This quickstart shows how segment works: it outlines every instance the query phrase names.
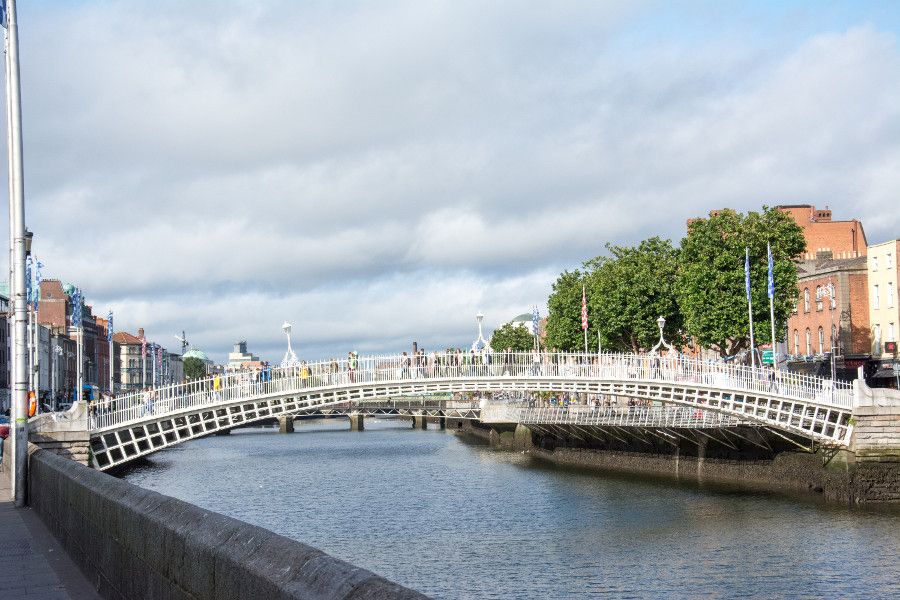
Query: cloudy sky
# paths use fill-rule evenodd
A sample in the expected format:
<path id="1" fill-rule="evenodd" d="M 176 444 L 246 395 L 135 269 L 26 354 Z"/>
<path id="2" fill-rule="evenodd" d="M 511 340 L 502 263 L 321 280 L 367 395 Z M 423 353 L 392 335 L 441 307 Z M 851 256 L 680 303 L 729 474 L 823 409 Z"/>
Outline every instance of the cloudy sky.
<path id="1" fill-rule="evenodd" d="M 296 344 L 303 357 L 404 349 L 415 339 L 427 347 L 469 344 L 474 337 L 474 314 L 481 309 L 489 330 L 538 303 L 542 310 L 556 274 L 602 252 L 605 242 L 633 243 L 652 235 L 681 239 L 686 219 L 723 206 L 754 210 L 763 204 L 806 203 L 832 207 L 836 218 L 862 218 L 871 244 L 900 236 L 900 3 L 732 2 L 564 2 L 429 0 L 354 2 L 244 0 L 204 1 L 21 2 L 20 13 L 27 218 L 46 275 L 79 284 L 100 315 L 113 308 L 119 328 L 145 327 L 154 340 L 177 347 L 173 334 L 185 330 L 191 342 L 220 360 L 238 338 L 266 359 L 279 360 L 284 348 L 281 322 L 294 322 Z"/>

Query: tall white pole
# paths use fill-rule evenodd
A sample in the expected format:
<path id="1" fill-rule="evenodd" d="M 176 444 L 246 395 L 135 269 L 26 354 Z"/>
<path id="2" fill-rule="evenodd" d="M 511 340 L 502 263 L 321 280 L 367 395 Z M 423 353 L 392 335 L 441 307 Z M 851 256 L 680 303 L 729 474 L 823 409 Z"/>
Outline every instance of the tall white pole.
<path id="1" fill-rule="evenodd" d="M 774 298 L 770 296 L 770 309 L 771 331 L 771 337 L 773 357 L 773 369 L 777 370 L 778 366 L 778 354 L 777 350 L 775 332 L 774 302 Z"/>
<path id="2" fill-rule="evenodd" d="M 749 317 L 750 339 L 751 365 L 754 370 L 756 368 L 755 353 L 755 344 L 752 301 L 749 282 L 749 249 L 745 247 L 745 258 L 747 285 L 747 291 L 748 311 Z"/>
<path id="3" fill-rule="evenodd" d="M 22 507 L 26 504 L 27 458 L 27 385 L 28 381 L 27 364 L 27 318 L 25 278 L 25 232 L 24 181 L 21 122 L 21 105 L 16 8 L 15 0 L 7 0 L 7 65 L 9 120 L 9 150 L 11 191 L 10 202 L 14 222 L 13 233 L 13 260 L 14 284 L 10 291 L 14 314 L 13 375 L 13 400 L 15 407 L 16 438 L 15 459 L 15 506 Z"/>
<path id="4" fill-rule="evenodd" d="M 83 389 L 84 385 L 83 376 L 83 364 L 84 360 L 83 351 L 83 341 L 84 333 L 83 326 L 79 326 L 77 330 L 76 361 L 76 387 L 77 385 L 75 401 L 78 402 L 82 401 L 83 397 Z"/>

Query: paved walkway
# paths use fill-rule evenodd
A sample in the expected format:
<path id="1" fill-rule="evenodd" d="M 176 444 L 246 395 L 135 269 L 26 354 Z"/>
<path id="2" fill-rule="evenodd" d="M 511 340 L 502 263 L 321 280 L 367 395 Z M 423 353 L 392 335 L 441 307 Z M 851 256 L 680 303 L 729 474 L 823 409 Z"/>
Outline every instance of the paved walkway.
<path id="1" fill-rule="evenodd" d="M 33 511 L 29 508 L 16 509 L 10 499 L 10 477 L 8 472 L 0 469 L 0 599 L 47 600 L 99 600 L 99 596 L 63 548 Z"/>

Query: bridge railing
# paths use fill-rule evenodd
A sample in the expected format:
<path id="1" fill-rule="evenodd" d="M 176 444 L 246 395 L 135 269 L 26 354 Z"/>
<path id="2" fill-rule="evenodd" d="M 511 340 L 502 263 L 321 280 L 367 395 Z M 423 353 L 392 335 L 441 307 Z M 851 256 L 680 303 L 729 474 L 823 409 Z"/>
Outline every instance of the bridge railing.
<path id="1" fill-rule="evenodd" d="M 576 405 L 564 408 L 554 407 L 527 407 L 490 403 L 482 408 L 480 418 L 484 422 L 499 422 L 520 423 L 528 425 L 561 425 L 630 426 L 686 428 L 709 428 L 726 427 L 749 424 L 735 417 L 697 407 L 673 406 L 659 406 L 597 407 Z"/>
<path id="2" fill-rule="evenodd" d="M 667 383 L 689 383 L 733 391 L 762 393 L 843 408 L 852 408 L 851 385 L 810 376 L 689 358 L 678 355 L 664 356 L 627 354 L 533 353 L 487 353 L 441 352 L 419 358 L 401 355 L 364 356 L 353 360 L 331 360 L 247 371 L 226 372 L 199 380 L 135 392 L 91 404 L 92 429 L 102 429 L 140 420 L 151 414 L 168 413 L 266 396 L 316 389 L 325 390 L 342 387 L 389 382 L 406 382 L 422 379 L 585 378 L 601 380 L 637 380 Z"/>

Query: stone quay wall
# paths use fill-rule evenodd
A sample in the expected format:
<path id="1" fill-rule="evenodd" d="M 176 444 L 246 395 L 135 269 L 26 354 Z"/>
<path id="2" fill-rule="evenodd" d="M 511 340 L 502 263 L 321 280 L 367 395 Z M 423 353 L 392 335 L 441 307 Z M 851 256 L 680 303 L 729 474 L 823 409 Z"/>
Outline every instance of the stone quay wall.
<path id="1" fill-rule="evenodd" d="M 29 504 L 44 521 L 103 597 L 116 600 L 147 599 L 244 599 L 248 598 L 337 600 L 421 599 L 426 597 L 351 564 L 332 557 L 319 550 L 270 531 L 131 484 L 33 445 L 29 446 Z"/>

